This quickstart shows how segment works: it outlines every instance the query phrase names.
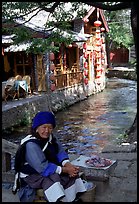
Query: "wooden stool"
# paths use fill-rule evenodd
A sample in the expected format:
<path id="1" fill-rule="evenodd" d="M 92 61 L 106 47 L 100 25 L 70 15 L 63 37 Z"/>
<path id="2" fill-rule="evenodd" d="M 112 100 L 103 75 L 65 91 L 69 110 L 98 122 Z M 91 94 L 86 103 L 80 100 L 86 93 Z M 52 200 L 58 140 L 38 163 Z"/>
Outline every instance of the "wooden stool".
<path id="1" fill-rule="evenodd" d="M 45 198 L 44 194 L 43 189 L 37 189 L 36 192 L 35 200 L 32 202 L 48 202 Z"/>

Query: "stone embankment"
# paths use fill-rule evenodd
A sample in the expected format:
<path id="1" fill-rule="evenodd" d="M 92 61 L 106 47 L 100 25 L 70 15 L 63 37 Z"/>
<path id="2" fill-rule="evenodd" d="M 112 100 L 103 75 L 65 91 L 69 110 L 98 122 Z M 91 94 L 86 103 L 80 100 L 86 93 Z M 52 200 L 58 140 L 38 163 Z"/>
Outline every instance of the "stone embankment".
<path id="1" fill-rule="evenodd" d="M 115 67 L 113 68 L 109 68 L 107 73 L 106 75 L 108 78 L 115 77 L 124 79 L 137 80 L 137 77 L 136 70 L 132 68 L 132 70 L 130 67 L 130 69 L 126 67 Z"/>

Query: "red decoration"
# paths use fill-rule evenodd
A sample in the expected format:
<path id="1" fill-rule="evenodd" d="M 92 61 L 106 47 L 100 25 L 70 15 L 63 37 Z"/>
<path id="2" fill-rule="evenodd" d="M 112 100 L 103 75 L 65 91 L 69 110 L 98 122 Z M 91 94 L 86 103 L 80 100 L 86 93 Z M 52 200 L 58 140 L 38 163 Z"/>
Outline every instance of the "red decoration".
<path id="1" fill-rule="evenodd" d="M 100 37 L 100 33 L 96 33 L 96 39 L 98 39 L 99 41 Z"/>
<path id="2" fill-rule="evenodd" d="M 101 47 L 97 46 L 96 47 L 95 51 L 98 52 L 102 51 L 101 50 Z"/>
<path id="3" fill-rule="evenodd" d="M 50 59 L 52 62 L 55 58 L 54 53 L 52 51 L 50 54 Z"/>
<path id="4" fill-rule="evenodd" d="M 100 72 L 102 73 L 102 68 L 98 69 L 97 67 L 96 71 L 97 73 Z"/>
<path id="5" fill-rule="evenodd" d="M 87 68 L 88 67 L 88 63 L 86 62 L 84 62 L 84 67 Z"/>
<path id="6" fill-rule="evenodd" d="M 84 52 L 84 58 L 87 58 L 87 52 Z"/>
<path id="7" fill-rule="evenodd" d="M 85 78 L 84 80 L 84 84 L 87 85 L 88 83 L 88 78 Z"/>
<path id="8" fill-rule="evenodd" d="M 56 88 L 55 84 L 53 82 L 50 87 L 51 91 L 54 91 Z"/>
<path id="9" fill-rule="evenodd" d="M 101 32 L 104 32 L 105 30 L 105 28 L 103 26 L 101 29 Z"/>
<path id="10" fill-rule="evenodd" d="M 50 70 L 53 71 L 54 71 L 55 67 L 54 63 L 51 63 L 50 66 Z"/>
<path id="11" fill-rule="evenodd" d="M 102 44 L 98 41 L 96 44 L 96 46 L 100 46 Z"/>
<path id="12" fill-rule="evenodd" d="M 87 76 L 88 76 L 88 70 L 84 70 L 84 75 Z"/>
<path id="13" fill-rule="evenodd" d="M 100 27 L 102 23 L 100 23 L 102 22 L 98 20 L 94 22 L 94 26 L 96 27 Z"/>
<path id="14" fill-rule="evenodd" d="M 96 28 L 96 33 L 100 33 L 100 28 Z"/>
<path id="15" fill-rule="evenodd" d="M 83 49 L 87 49 L 87 43 L 84 43 L 83 45 Z"/>
<path id="16" fill-rule="evenodd" d="M 103 53 L 102 51 L 101 56 L 103 59 L 105 55 L 104 56 L 104 52 Z"/>
<path id="17" fill-rule="evenodd" d="M 101 75 L 97 75 L 96 77 L 97 79 L 101 77 Z"/>

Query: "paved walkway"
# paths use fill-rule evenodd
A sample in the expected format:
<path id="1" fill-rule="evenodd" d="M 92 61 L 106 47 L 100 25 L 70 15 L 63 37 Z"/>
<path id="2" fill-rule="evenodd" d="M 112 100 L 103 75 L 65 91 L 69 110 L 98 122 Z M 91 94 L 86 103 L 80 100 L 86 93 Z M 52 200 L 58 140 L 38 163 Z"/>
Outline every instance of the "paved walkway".
<path id="1" fill-rule="evenodd" d="M 94 203 L 95 202 L 137 202 L 137 144 L 125 144 L 121 146 L 109 146 L 105 147 L 100 155 L 100 156 L 111 159 L 117 161 L 117 165 L 114 170 L 114 171 L 110 173 L 109 180 L 104 182 L 105 181 L 93 181 L 94 184 L 96 184 L 96 194 Z M 12 194 L 11 189 L 8 189 L 2 188 L 2 202 L 19 202 L 18 196 Z M 70 156 L 71 160 L 77 158 L 76 155 Z"/>

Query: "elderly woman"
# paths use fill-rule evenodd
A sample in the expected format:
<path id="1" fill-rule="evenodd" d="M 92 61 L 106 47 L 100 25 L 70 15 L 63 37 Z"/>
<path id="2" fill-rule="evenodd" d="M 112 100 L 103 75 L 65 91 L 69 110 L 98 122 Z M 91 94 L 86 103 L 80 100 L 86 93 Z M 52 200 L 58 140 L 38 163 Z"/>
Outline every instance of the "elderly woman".
<path id="1" fill-rule="evenodd" d="M 21 140 L 21 144 L 25 144 L 25 160 L 20 171 L 20 181 L 21 185 L 18 192 L 19 197 L 21 202 L 33 202 L 35 194 L 35 189 L 42 188 L 44 192 L 45 197 L 48 202 L 71 202 L 75 200 L 78 194 L 80 194 L 86 191 L 84 184 L 78 174 L 79 172 L 79 167 L 72 165 L 69 160 L 68 154 L 67 154 L 58 140 L 52 133 L 56 125 L 55 118 L 54 114 L 50 112 L 40 112 L 36 114 L 33 120 L 32 127 L 32 134 L 27 136 Z"/>

